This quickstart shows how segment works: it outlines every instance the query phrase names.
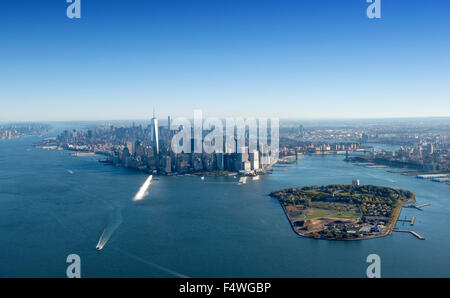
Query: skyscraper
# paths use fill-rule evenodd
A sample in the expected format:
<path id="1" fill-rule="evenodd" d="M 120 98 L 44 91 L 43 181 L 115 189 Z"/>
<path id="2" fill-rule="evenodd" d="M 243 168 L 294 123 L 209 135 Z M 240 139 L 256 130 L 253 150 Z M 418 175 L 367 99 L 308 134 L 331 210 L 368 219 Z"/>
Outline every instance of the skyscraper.
<path id="1" fill-rule="evenodd" d="M 429 153 L 430 155 L 434 153 L 433 143 L 432 145 L 432 143 L 428 143 L 427 146 L 428 155 Z"/>
<path id="2" fill-rule="evenodd" d="M 222 153 L 216 153 L 217 170 L 223 171 L 224 169 L 224 154 Z"/>
<path id="3" fill-rule="evenodd" d="M 258 170 L 260 166 L 259 165 L 259 151 L 257 150 L 253 150 L 253 151 L 249 153 L 249 160 L 251 165 L 251 169 L 254 170 Z"/>
<path id="4" fill-rule="evenodd" d="M 152 146 L 154 150 L 155 155 L 158 155 L 159 153 L 159 143 L 158 124 L 158 120 L 155 116 L 155 113 L 153 109 L 153 116 L 151 120 L 151 124 L 152 140 Z"/>

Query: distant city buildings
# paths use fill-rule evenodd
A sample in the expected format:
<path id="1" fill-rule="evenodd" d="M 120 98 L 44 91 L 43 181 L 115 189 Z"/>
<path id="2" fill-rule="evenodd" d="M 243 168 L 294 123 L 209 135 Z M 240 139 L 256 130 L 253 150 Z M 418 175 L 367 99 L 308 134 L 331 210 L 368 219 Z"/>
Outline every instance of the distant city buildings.
<path id="1" fill-rule="evenodd" d="M 186 141 L 188 151 L 184 145 L 180 153 L 173 153 L 171 146 L 173 136 L 186 127 L 182 126 L 170 131 L 171 117 L 167 117 L 167 126 L 160 126 L 157 118 L 154 114 L 148 125 L 133 125 L 129 127 L 106 126 L 85 130 L 66 130 L 55 139 L 45 141 L 44 145 L 63 148 L 68 150 L 94 152 L 106 155 L 110 163 L 149 172 L 170 174 L 203 172 L 238 173 L 249 175 L 261 173 L 270 168 L 275 162 L 265 151 L 263 145 L 259 144 L 256 149 L 250 149 L 248 140 L 244 141 L 236 135 L 223 137 L 222 152 L 206 153 L 202 151 L 194 153 L 196 142 L 194 138 Z M 283 163 L 300 155 L 345 154 L 347 161 L 363 161 L 416 169 L 428 172 L 450 173 L 450 138 L 448 126 L 413 126 L 409 125 L 397 126 L 346 126 L 341 128 L 323 127 L 305 127 L 301 125 L 287 124 L 280 126 L 279 144 L 277 152 Z M 9 127 L 0 129 L 0 138 L 10 138 L 27 132 L 26 128 Z M 381 144 L 396 144 L 396 150 L 375 150 L 371 145 L 377 142 Z M 203 131 L 203 138 L 211 131 Z"/>
<path id="2" fill-rule="evenodd" d="M 324 126 L 316 126 L 304 127 L 293 123 L 280 127 L 280 157 L 293 156 L 299 154 L 309 155 L 316 154 L 346 154 L 346 160 L 352 160 L 377 163 L 425 171 L 446 173 L 450 171 L 450 127 L 447 121 L 442 123 L 431 120 L 418 122 L 410 120 L 382 121 L 378 124 L 358 125 Z M 399 148 L 393 149 L 375 150 L 372 144 L 382 144 L 387 148 Z M 366 155 L 349 157 L 349 152 L 359 152 Z"/>
<path id="3" fill-rule="evenodd" d="M 46 132 L 50 130 L 51 126 L 50 125 L 35 123 L 19 123 L 15 124 L 11 124 L 0 126 L 0 139 L 11 139 L 31 135 L 41 134 Z"/>
<path id="4" fill-rule="evenodd" d="M 77 130 L 65 131 L 53 140 L 47 140 L 48 145 L 54 145 L 68 150 L 92 152 L 106 155 L 110 163 L 151 173 L 174 174 L 205 172 L 219 172 L 223 174 L 231 174 L 254 175 L 262 173 L 271 167 L 273 163 L 262 163 L 263 159 L 268 157 L 259 150 L 253 150 L 249 152 L 248 142 L 237 142 L 236 137 L 227 143 L 224 136 L 222 152 L 209 153 L 195 153 L 193 149 L 195 144 L 194 137 L 189 140 L 191 152 L 174 153 L 171 149 L 172 136 L 178 131 L 169 129 L 171 120 L 168 116 L 168 127 L 158 125 L 158 120 L 154 114 L 147 128 L 141 125 L 128 127 L 116 127 L 112 126 L 86 130 Z M 241 148 L 237 149 L 238 144 L 245 144 Z"/>
<path id="5" fill-rule="evenodd" d="M 437 144 L 438 149 L 434 150 L 435 146 L 431 143 L 426 143 L 424 144 L 420 144 L 416 146 L 401 146 L 399 150 L 395 151 L 383 150 L 379 151 L 375 151 L 370 155 L 364 156 L 364 159 L 367 160 L 396 165 L 401 165 L 412 168 L 421 169 L 429 171 L 441 171 L 446 172 L 450 171 L 450 145 Z"/>
<path id="6" fill-rule="evenodd" d="M 361 148 L 360 144 L 356 142 L 341 142 L 337 143 L 320 141 L 319 142 L 305 141 L 294 141 L 291 139 L 280 139 L 280 156 L 295 156 L 298 154 L 310 155 L 317 154 L 345 154 L 349 152 L 358 151 L 366 151 L 366 148 Z"/>

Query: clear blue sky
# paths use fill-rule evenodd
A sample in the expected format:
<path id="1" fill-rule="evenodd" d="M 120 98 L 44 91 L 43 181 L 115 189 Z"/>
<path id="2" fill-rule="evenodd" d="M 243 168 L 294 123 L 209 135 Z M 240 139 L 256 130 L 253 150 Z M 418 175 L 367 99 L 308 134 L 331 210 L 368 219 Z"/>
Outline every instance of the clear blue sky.
<path id="1" fill-rule="evenodd" d="M 205 116 L 244 116 L 294 118 L 340 118 L 450 116 L 450 0 L 382 0 L 382 19 L 372 20 L 366 17 L 366 0 L 133 0 L 82 0 L 82 19 L 74 20 L 66 18 L 66 0 L 1 0 L 0 8 L 0 121 L 145 119 L 150 117 L 154 106 L 159 116 L 193 116 L 193 109 L 202 109 Z"/>

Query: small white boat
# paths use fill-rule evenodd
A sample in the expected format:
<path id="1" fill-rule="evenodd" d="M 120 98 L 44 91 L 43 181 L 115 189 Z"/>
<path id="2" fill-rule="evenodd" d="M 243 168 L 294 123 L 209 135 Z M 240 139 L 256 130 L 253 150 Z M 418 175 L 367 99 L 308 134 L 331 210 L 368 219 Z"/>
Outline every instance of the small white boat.
<path id="1" fill-rule="evenodd" d="M 204 180 L 206 178 L 203 176 L 202 175 L 201 180 Z"/>
<path id="2" fill-rule="evenodd" d="M 247 178 L 245 175 L 243 178 L 242 176 L 239 180 L 239 184 L 246 184 L 247 180 Z"/>

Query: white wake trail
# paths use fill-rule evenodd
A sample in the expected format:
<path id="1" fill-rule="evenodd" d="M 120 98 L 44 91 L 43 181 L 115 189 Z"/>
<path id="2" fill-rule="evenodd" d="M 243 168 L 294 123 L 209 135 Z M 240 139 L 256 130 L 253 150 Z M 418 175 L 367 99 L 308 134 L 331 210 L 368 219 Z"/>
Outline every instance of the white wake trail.
<path id="1" fill-rule="evenodd" d="M 116 208 L 113 212 L 110 217 L 110 219 L 108 224 L 104 230 L 100 238 L 96 247 L 97 250 L 101 250 L 106 244 L 112 235 L 115 230 L 121 225 L 122 221 L 122 215 L 121 208 Z"/>
<path id="2" fill-rule="evenodd" d="M 140 188 L 133 199 L 133 201 L 138 201 L 143 199 L 148 193 L 147 191 L 151 183 L 152 177 L 152 175 L 151 174 Z"/>
<path id="3" fill-rule="evenodd" d="M 116 207 L 110 217 L 109 223 L 104 230 L 100 238 L 96 247 L 97 250 L 101 250 L 106 244 L 112 235 L 115 230 L 121 225 L 122 221 L 122 208 Z M 132 201 L 138 201 L 143 199 L 148 193 L 147 191 L 150 185 L 152 178 L 151 174 L 146 180 L 134 197 Z"/>

